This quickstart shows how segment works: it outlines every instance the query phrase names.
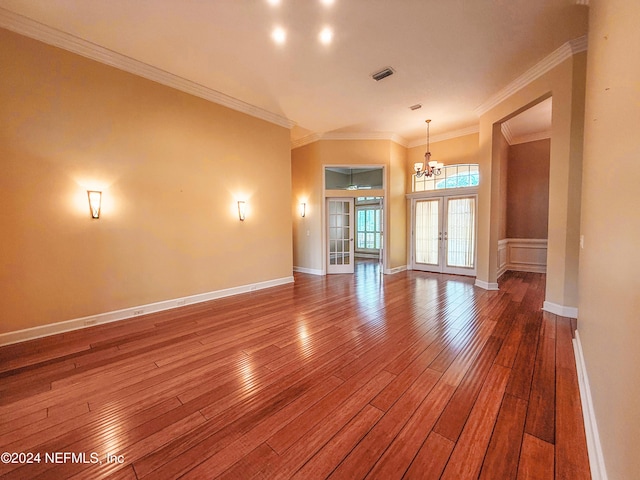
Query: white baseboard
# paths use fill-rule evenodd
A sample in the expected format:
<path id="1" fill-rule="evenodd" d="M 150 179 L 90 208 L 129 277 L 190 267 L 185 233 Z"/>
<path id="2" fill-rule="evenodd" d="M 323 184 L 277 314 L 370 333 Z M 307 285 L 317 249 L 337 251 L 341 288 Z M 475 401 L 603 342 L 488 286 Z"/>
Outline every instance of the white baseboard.
<path id="1" fill-rule="evenodd" d="M 324 273 L 321 269 L 310 269 L 310 268 L 294 266 L 293 269 L 294 272 L 309 274 L 316 275 L 325 275 L 325 271 Z"/>
<path id="2" fill-rule="evenodd" d="M 293 276 L 281 278 L 225 289 L 143 305 L 84 317 L 0 334 L 0 346 L 7 345 L 70 331 L 89 327 L 100 324 L 108 323 L 148 314 L 221 298 L 268 288 L 294 282 Z"/>
<path id="3" fill-rule="evenodd" d="M 487 282 L 477 279 L 476 280 L 474 285 L 478 287 L 486 290 L 495 291 L 499 290 L 498 283 L 496 282 Z"/>
<path id="4" fill-rule="evenodd" d="M 607 480 L 607 476 L 602 449 L 597 426 L 592 400 L 589 382 L 580 339 L 577 329 L 573 343 L 580 394 L 588 452 L 591 474 L 593 480 Z"/>
<path id="5" fill-rule="evenodd" d="M 544 301 L 543 306 L 543 310 L 560 316 L 572 318 L 578 318 L 578 309 L 575 307 L 570 307 L 553 303 L 552 302 Z"/>
<path id="6" fill-rule="evenodd" d="M 498 269 L 497 273 L 497 277 L 498 279 L 507 272 L 507 265 L 505 264 Z"/>
<path id="7" fill-rule="evenodd" d="M 384 274 L 394 274 L 402 272 L 407 270 L 407 266 L 405 265 L 401 265 L 403 266 L 396 267 L 389 269 L 384 269 Z"/>

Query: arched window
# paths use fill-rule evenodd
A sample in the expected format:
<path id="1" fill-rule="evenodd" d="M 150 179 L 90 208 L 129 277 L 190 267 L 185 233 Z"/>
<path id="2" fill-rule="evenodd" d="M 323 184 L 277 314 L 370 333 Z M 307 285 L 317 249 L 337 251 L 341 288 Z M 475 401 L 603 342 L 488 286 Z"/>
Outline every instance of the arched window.
<path id="1" fill-rule="evenodd" d="M 444 166 L 441 171 L 441 174 L 437 176 L 417 178 L 415 174 L 412 176 L 413 180 L 413 192 L 427 191 L 434 190 L 455 188 L 476 187 L 479 185 L 479 169 L 478 164 L 460 164 L 456 165 Z"/>

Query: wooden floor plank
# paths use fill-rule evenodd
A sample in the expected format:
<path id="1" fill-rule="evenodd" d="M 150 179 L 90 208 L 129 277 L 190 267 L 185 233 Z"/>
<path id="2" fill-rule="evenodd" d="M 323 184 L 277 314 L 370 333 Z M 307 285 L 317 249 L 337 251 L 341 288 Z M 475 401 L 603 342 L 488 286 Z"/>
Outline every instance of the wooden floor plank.
<path id="1" fill-rule="evenodd" d="M 510 369 L 494 364 L 485 382 L 460 436 L 444 471 L 442 478 L 454 480 L 477 478 L 491 437 L 510 373 Z"/>
<path id="2" fill-rule="evenodd" d="M 554 460 L 555 449 L 553 445 L 529 434 L 525 434 L 523 440 L 521 452 L 518 467 L 517 480 L 550 480 L 554 478 L 555 473 L 555 458 Z"/>
<path id="3" fill-rule="evenodd" d="M 555 319 L 547 315 L 543 320 L 543 325 L 540 335 L 536 358 L 526 421 L 525 431 L 549 443 L 555 443 L 555 407 L 556 403 L 555 364 L 556 341 L 555 336 Z"/>
<path id="4" fill-rule="evenodd" d="M 591 478 L 587 453 L 585 449 L 572 447 L 576 444 L 583 445 L 586 441 L 579 391 L 572 344 L 571 322 L 568 318 L 557 317 L 556 323 L 557 331 L 556 354 L 556 425 L 556 478 L 578 480 Z"/>
<path id="5" fill-rule="evenodd" d="M 571 336 L 576 322 L 541 311 L 546 282 L 543 274 L 508 272 L 499 279 L 500 291 L 485 291 L 474 286 L 474 278 L 410 271 L 380 277 L 378 263 L 358 261 L 355 275 L 316 276 L 296 273 L 294 283 L 12 345 L 0 348 L 0 446 L 7 452 L 90 452 L 120 454 L 122 461 L 97 465 L 74 462 L 0 465 L 0 477 L 9 479 L 42 478 L 225 478 L 229 479 L 348 478 L 517 478 L 590 478 Z"/>
<path id="6" fill-rule="evenodd" d="M 399 433 L 394 439 L 367 476 L 372 479 L 383 478 L 390 480 L 396 478 L 402 478 L 403 474 L 408 470 L 424 443 L 426 432 L 430 431 L 453 394 L 454 387 L 441 380 L 431 391 Z"/>
<path id="7" fill-rule="evenodd" d="M 517 397 L 505 395 L 501 406 L 493 433 L 483 462 L 480 479 L 487 480 L 499 479 L 506 480 L 516 478 L 521 446 L 524 432 L 524 424 L 527 411 L 527 402 Z"/>

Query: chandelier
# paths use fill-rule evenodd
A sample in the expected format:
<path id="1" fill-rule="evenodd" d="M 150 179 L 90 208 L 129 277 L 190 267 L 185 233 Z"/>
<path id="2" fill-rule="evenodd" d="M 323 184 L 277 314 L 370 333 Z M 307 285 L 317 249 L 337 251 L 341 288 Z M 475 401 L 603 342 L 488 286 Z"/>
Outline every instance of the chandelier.
<path id="1" fill-rule="evenodd" d="M 431 121 L 430 119 L 426 120 L 427 128 L 427 145 L 425 155 L 424 163 L 415 163 L 414 168 L 416 175 L 419 178 L 423 176 L 430 177 L 440 175 L 443 164 L 434 160 L 431 160 L 431 154 L 429 150 L 429 125 Z"/>

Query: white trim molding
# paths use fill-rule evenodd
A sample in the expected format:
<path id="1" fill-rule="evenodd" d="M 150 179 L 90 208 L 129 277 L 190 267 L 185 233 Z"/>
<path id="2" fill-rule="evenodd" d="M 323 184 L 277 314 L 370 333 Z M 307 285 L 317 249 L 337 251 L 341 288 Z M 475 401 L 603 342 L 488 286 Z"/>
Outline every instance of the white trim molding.
<path id="1" fill-rule="evenodd" d="M 314 269 L 303 267 L 295 266 L 294 265 L 293 270 L 295 272 L 314 275 L 325 275 L 325 271 L 324 273 L 323 270 L 319 269 Z"/>
<path id="2" fill-rule="evenodd" d="M 324 133 L 313 133 L 298 139 L 291 141 L 291 148 L 293 149 L 313 143 L 320 140 L 387 140 L 392 141 L 404 147 L 408 146 L 408 141 L 401 136 L 391 132 L 326 132 Z"/>
<path id="3" fill-rule="evenodd" d="M 400 266 L 388 269 L 384 269 L 384 274 L 394 274 L 402 272 L 407 270 L 407 265 L 403 265 L 401 266 Z"/>
<path id="4" fill-rule="evenodd" d="M 501 126 L 501 132 L 503 136 L 509 145 L 513 145 L 513 134 L 511 130 L 510 125 L 508 121 L 506 121 L 501 123 L 500 128 Z"/>
<path id="5" fill-rule="evenodd" d="M 475 109 L 475 113 L 480 116 L 487 112 L 518 91 L 525 87 L 575 54 L 583 52 L 587 50 L 587 36 L 585 35 L 567 42 L 553 52 L 488 99 L 482 104 Z"/>
<path id="6" fill-rule="evenodd" d="M 83 39 L 56 29 L 0 7 L 0 27 L 99 62 L 181 91 L 280 126 L 290 129 L 294 126 L 294 122 L 283 116 L 252 105 L 210 88 L 108 49 Z"/>
<path id="7" fill-rule="evenodd" d="M 557 304 L 552 302 L 544 301 L 543 304 L 542 310 L 561 316 L 571 318 L 578 318 L 578 311 L 577 307 L 573 307 Z"/>
<path id="8" fill-rule="evenodd" d="M 532 142 L 549 139 L 551 138 L 551 130 L 545 130 L 543 131 L 535 132 L 517 137 L 513 137 L 509 145 L 514 145 Z"/>
<path id="9" fill-rule="evenodd" d="M 466 128 L 440 134 L 431 136 L 430 139 L 430 143 L 435 143 L 451 139 L 460 137 L 479 133 L 479 125 L 474 125 Z M 411 148 L 419 146 L 426 146 L 426 139 L 419 139 L 408 143 L 408 148 Z"/>
<path id="10" fill-rule="evenodd" d="M 487 282 L 477 279 L 475 281 L 475 286 L 476 286 L 485 290 L 493 291 L 497 291 L 499 290 L 498 283 L 496 282 Z"/>
<path id="11" fill-rule="evenodd" d="M 607 476 L 602 448 L 598 430 L 585 361 L 578 331 L 576 329 L 573 343 L 577 373 L 584 423 L 587 445 L 591 474 L 593 480 L 607 480 Z"/>
<path id="12" fill-rule="evenodd" d="M 529 239 L 509 238 L 498 241 L 498 269 L 497 276 L 498 278 L 507 271 L 517 271 L 539 273 L 546 273 L 547 245 L 547 239 Z"/>
<path id="13" fill-rule="evenodd" d="M 210 292 L 133 307 L 50 324 L 0 334 L 0 346 L 7 345 L 93 326 L 128 319 L 134 317 L 176 308 L 184 306 L 208 301 L 286 284 L 295 282 L 293 276 L 281 278 L 229 288 Z"/>

